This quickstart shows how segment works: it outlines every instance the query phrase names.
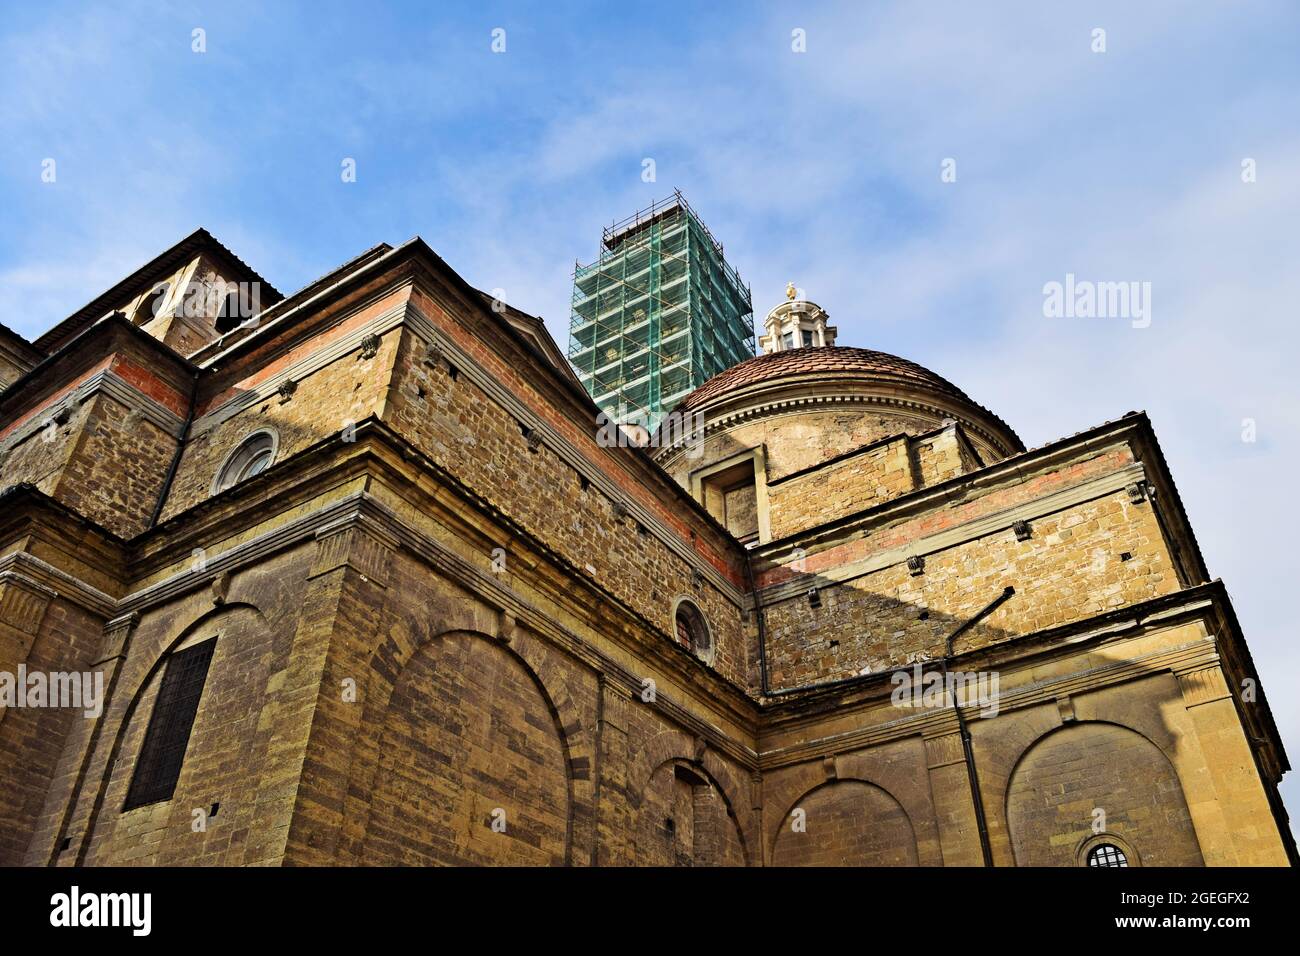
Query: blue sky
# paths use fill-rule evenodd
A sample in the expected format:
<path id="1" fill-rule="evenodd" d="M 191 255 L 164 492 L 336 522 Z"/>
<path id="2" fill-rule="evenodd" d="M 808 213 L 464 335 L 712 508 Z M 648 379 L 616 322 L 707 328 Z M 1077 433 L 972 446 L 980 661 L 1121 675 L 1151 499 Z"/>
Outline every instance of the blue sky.
<path id="1" fill-rule="evenodd" d="M 421 235 L 471 282 L 543 317 L 564 347 L 573 262 L 594 258 L 602 225 L 680 187 L 723 243 L 763 314 L 791 279 L 832 314 L 842 342 L 895 352 L 936 369 L 1003 416 L 1031 447 L 1140 408 L 1150 412 L 1213 574 L 1227 581 L 1287 744 L 1300 756 L 1300 669 L 1292 601 L 1300 413 L 1295 380 L 1300 292 L 1300 7 L 1287 3 L 1051 3 L 653 4 L 220 4 L 11 5 L 0 24 L 0 321 L 32 337 L 201 224 L 287 293 L 369 246 Z M 1042 286 L 1070 273 L 1093 280 L 1152 282 L 1152 324 L 1139 330 L 1123 319 L 1045 319 Z M 357 182 L 340 181 L 343 158 L 356 159 Z M 956 159 L 957 181 L 940 182 L 943 159 Z M 41 162 L 56 160 L 57 182 L 41 183 Z M 194 28 L 206 30 L 207 53 L 191 52 Z M 806 31 L 807 53 L 791 51 L 792 30 Z M 491 52 L 493 29 L 505 29 L 506 52 Z M 643 159 L 655 160 L 657 182 L 641 181 Z M 1106 53 L 1091 50 L 1096 27 L 1106 29 Z M 1242 160 L 1255 160 L 1256 182 L 1242 182 Z M 1255 421 L 1257 441 L 1242 441 L 1243 419 Z M 1283 789 L 1300 806 L 1295 773 Z"/>

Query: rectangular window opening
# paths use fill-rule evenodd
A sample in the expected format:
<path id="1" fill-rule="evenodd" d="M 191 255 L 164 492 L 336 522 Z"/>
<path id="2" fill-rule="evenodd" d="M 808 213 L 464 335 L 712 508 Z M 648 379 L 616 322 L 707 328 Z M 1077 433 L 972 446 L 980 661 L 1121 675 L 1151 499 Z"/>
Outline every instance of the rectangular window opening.
<path id="1" fill-rule="evenodd" d="M 759 535 L 759 519 L 757 507 L 757 490 L 754 463 L 751 458 L 706 478 L 701 482 L 705 507 L 742 543 L 757 542 Z"/>

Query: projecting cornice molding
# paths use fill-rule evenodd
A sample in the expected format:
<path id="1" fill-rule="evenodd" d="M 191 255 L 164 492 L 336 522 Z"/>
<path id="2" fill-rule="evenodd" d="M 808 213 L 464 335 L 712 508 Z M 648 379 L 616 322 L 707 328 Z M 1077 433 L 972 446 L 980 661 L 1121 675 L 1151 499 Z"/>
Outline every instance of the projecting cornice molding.
<path id="1" fill-rule="evenodd" d="M 277 397 L 284 382 L 299 382 L 354 352 L 360 352 L 388 332 L 405 324 L 408 306 L 405 302 L 393 306 L 332 342 L 313 351 L 308 355 L 244 391 L 239 396 L 195 419 L 190 433 L 195 436 L 205 434 L 238 414 Z M 338 317 L 336 324 L 344 322 L 372 304 L 368 301 L 359 304 Z"/>
<path id="2" fill-rule="evenodd" d="M 1041 705 L 1058 699 L 1162 673 L 1190 672 L 1215 675 L 1222 686 L 1222 676 L 1214 637 L 1207 637 L 1133 657 L 1010 688 L 999 693 L 997 700 L 999 714 Z M 764 771 L 817 758 L 828 751 L 845 752 L 867 748 L 919 734 L 928 739 L 939 739 L 958 730 L 952 707 L 930 708 L 841 733 L 802 741 L 798 744 L 759 753 L 760 769 Z M 888 699 L 893 686 L 886 678 L 895 671 L 882 672 L 881 698 L 862 702 L 868 713 L 873 709 L 895 709 Z M 1071 642 L 1135 636 L 1141 631 L 1126 627 L 1123 632 L 1099 631 Z M 973 702 L 962 707 L 963 714 L 971 721 L 980 720 L 981 703 Z M 951 762 L 951 754 L 931 753 L 931 759 Z M 1209 602 L 1196 602 L 1200 610 L 1209 610 Z"/>
<path id="3" fill-rule="evenodd" d="M 512 616 L 517 624 L 546 637 L 596 671 L 618 681 L 627 695 L 641 694 L 644 674 L 636 674 L 602 653 L 526 601 L 488 572 L 480 569 L 433 538 L 408 526 L 398 515 L 367 492 L 357 492 L 219 553 L 207 555 L 200 569 L 180 571 L 124 597 L 105 616 L 143 613 L 152 607 L 210 587 L 215 579 L 259 562 L 280 551 L 306 543 L 336 541 L 341 533 L 358 529 L 389 551 L 406 551 L 465 588 L 491 606 Z M 751 766 L 757 756 L 660 691 L 654 705 L 696 736 L 704 736 L 711 746 Z M 743 690 L 716 675 L 710 691 L 715 699 L 728 692 L 736 699 L 724 704 L 741 719 L 753 720 L 756 712 L 745 713 L 747 698 Z M 661 665 L 699 668 L 688 652 L 667 642 L 655 655 Z M 332 552 L 314 561 L 314 574 L 348 562 Z M 364 574 L 369 562 L 359 568 Z"/>
<path id="4" fill-rule="evenodd" d="M 867 406 L 899 412 L 918 419 L 930 426 L 945 419 L 955 419 L 988 450 L 1005 457 L 1016 452 L 970 413 L 970 409 L 942 403 L 900 398 L 884 394 L 837 392 L 829 394 L 815 394 L 751 403 L 707 422 L 701 435 L 691 432 L 683 439 L 663 448 L 655 457 L 669 468 L 675 458 L 684 451 L 686 441 L 697 442 L 744 423 L 770 417 L 807 412 L 811 410 Z M 711 411 L 707 406 L 691 410 L 688 414 L 703 413 L 707 419 Z M 727 404 L 734 404 L 734 396 L 726 395 Z M 810 387 L 826 388 L 824 381 Z M 792 383 L 781 381 L 782 386 L 789 388 Z"/>
<path id="5" fill-rule="evenodd" d="M 37 634 L 49 603 L 57 595 L 54 590 L 20 572 L 5 570 L 0 572 L 0 622 L 21 632 L 31 638 Z M 25 659 L 26 649 L 19 659 Z M 31 641 L 25 641 L 29 647 Z"/>
<path id="6" fill-rule="evenodd" d="M 39 432 L 52 422 L 61 423 L 73 411 L 100 393 L 111 398 L 174 438 L 180 438 L 185 423 L 176 413 L 139 390 L 111 370 L 106 368 L 87 379 L 65 396 L 33 416 L 0 441 L 0 454 L 5 453 Z"/>
<path id="7" fill-rule="evenodd" d="M 118 605 L 113 597 L 81 581 L 69 574 L 26 552 L 13 552 L 0 557 L 0 578 L 8 576 L 29 586 L 41 588 L 51 598 L 63 598 L 99 617 L 106 618 L 113 616 Z"/>

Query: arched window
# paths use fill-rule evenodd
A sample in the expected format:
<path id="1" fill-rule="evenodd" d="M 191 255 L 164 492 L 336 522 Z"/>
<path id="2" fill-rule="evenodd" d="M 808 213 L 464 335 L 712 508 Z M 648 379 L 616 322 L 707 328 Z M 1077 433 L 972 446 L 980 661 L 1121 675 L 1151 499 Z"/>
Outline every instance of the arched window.
<path id="1" fill-rule="evenodd" d="M 170 287 L 169 283 L 160 283 L 151 293 L 143 298 L 132 317 L 133 324 L 137 326 L 145 325 L 157 317 L 167 297 Z"/>
<path id="2" fill-rule="evenodd" d="M 172 653 L 167 661 L 122 811 L 148 804 L 171 799 L 176 788 L 216 642 L 212 638 Z"/>
<path id="3" fill-rule="evenodd" d="M 212 493 L 217 494 L 235 485 L 264 471 L 274 461 L 277 444 L 276 436 L 272 432 L 263 430 L 255 433 L 247 438 L 228 458 L 219 470 L 213 486 Z"/>
<path id="4" fill-rule="evenodd" d="M 1124 868 L 1129 866 L 1126 854 L 1116 845 L 1109 843 L 1100 843 L 1090 849 L 1087 855 L 1087 865 L 1091 867 L 1119 867 Z"/>
<path id="5" fill-rule="evenodd" d="M 241 311 L 241 299 L 238 291 L 232 291 L 222 297 L 221 304 L 215 322 L 216 332 L 223 334 L 236 328 L 242 322 Z"/>
<path id="6" fill-rule="evenodd" d="M 215 320 L 215 329 L 222 334 L 251 323 L 252 318 L 260 311 L 260 302 L 256 287 L 239 286 L 227 284 Z"/>
<path id="7" fill-rule="evenodd" d="M 675 626 L 677 638 L 694 653 L 706 661 L 711 660 L 713 649 L 711 634 L 702 613 L 694 603 L 683 598 L 678 604 L 675 613 Z"/>

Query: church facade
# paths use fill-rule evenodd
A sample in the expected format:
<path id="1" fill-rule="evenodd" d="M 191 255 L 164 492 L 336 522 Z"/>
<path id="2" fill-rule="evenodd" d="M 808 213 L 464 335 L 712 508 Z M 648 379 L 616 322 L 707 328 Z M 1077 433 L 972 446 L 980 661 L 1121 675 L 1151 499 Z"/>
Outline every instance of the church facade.
<path id="1" fill-rule="evenodd" d="M 1226 589 L 1210 575 L 1147 416 L 1135 412 L 1029 451 L 1004 421 L 929 369 L 887 354 L 840 344 L 824 309 L 793 294 L 767 315 L 760 353 L 692 391 L 647 448 L 616 440 L 540 320 L 472 288 L 420 240 L 375 247 L 287 297 L 201 229 L 31 343 L 0 326 L 0 864 L 16 865 L 392 865 L 1288 866 L 1296 854 L 1277 787 L 1288 761 Z"/>

